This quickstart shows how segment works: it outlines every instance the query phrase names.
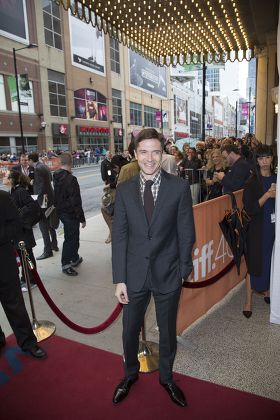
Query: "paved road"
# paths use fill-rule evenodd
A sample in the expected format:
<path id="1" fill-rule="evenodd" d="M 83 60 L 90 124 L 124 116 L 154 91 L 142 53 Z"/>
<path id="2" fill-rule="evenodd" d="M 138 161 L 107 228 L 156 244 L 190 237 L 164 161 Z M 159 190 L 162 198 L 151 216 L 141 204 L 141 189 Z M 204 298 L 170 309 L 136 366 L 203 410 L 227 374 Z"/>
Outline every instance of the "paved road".
<path id="1" fill-rule="evenodd" d="M 100 165 L 95 165 L 90 167 L 80 168 L 75 168 L 73 172 L 77 178 L 80 185 L 81 192 L 84 211 L 87 219 L 88 218 L 100 213 L 100 207 L 101 199 L 103 192 L 103 188 L 104 184 L 101 178 L 100 171 Z"/>

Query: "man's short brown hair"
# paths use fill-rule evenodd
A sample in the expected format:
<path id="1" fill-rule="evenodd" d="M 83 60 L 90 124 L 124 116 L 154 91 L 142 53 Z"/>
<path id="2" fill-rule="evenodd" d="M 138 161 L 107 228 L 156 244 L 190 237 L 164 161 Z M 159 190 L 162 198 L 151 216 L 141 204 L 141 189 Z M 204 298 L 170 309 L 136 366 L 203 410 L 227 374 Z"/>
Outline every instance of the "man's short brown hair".
<path id="1" fill-rule="evenodd" d="M 72 166 L 72 156 L 69 152 L 65 152 L 63 153 L 59 156 L 61 164 L 62 165 Z"/>
<path id="2" fill-rule="evenodd" d="M 221 151 L 222 152 L 224 151 L 228 153 L 226 154 L 230 154 L 232 152 L 236 154 L 236 155 L 240 155 L 240 151 L 236 145 L 232 144 L 226 144 L 222 146 Z"/>
<path id="3" fill-rule="evenodd" d="M 142 130 L 141 130 L 137 136 L 136 137 L 134 141 L 135 146 L 135 150 L 137 149 L 140 142 L 145 140 L 152 139 L 157 139 L 161 143 L 161 147 L 163 151 L 164 143 L 164 139 L 163 135 L 153 128 L 147 128 Z"/>

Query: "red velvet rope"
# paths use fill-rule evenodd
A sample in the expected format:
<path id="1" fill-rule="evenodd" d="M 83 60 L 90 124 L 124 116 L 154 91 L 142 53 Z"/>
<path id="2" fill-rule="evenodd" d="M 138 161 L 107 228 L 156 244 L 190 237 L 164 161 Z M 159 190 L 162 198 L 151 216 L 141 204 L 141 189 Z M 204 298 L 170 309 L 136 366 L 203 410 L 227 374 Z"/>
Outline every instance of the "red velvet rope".
<path id="1" fill-rule="evenodd" d="M 38 287 L 44 298 L 57 317 L 69 327 L 74 330 L 80 333 L 87 334 L 95 334 L 103 331 L 111 325 L 116 319 L 122 310 L 122 305 L 119 303 L 115 308 L 108 318 L 101 324 L 95 327 L 85 327 L 77 325 L 64 315 L 60 310 L 55 304 L 49 295 L 44 286 L 41 280 L 39 275 L 35 269 L 32 270 L 33 277 Z"/>
<path id="2" fill-rule="evenodd" d="M 225 268 L 215 275 L 209 279 L 203 281 L 195 282 L 189 282 L 185 281 L 183 284 L 183 287 L 186 288 L 199 288 L 206 287 L 215 283 L 216 282 L 231 270 L 235 264 L 233 259 Z"/>

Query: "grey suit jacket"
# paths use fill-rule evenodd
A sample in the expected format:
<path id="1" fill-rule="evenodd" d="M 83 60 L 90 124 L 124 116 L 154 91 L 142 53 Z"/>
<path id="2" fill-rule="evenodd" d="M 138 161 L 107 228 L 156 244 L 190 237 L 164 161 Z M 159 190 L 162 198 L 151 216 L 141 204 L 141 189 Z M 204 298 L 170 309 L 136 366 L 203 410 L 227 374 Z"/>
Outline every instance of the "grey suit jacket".
<path id="1" fill-rule="evenodd" d="M 119 185 L 117 189 L 114 213 L 112 244 L 113 283 L 126 283 L 128 288 L 134 291 L 141 291 L 146 279 L 148 270 L 151 270 L 153 283 L 161 293 L 168 293 L 175 290 L 181 286 L 182 278 L 186 278 L 192 272 L 192 249 L 195 239 L 195 234 L 191 196 L 189 186 L 186 181 L 169 174 L 162 170 L 162 175 L 160 187 L 153 214 L 151 225 L 147 222 L 141 197 L 139 175 Z"/>

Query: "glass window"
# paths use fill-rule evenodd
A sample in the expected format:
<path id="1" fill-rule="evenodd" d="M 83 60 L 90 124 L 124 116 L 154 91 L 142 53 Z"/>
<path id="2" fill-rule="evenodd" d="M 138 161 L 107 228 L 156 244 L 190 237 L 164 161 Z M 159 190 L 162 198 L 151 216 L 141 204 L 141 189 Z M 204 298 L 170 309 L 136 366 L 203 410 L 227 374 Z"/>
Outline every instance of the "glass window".
<path id="1" fill-rule="evenodd" d="M 52 116 L 60 116 L 62 117 L 67 116 L 66 103 L 66 92 L 65 87 L 64 76 L 62 73 L 56 72 L 52 70 L 48 70 L 48 81 L 49 91 L 50 111 Z"/>
<path id="2" fill-rule="evenodd" d="M 20 42 L 29 40 L 28 31 L 27 19 L 26 6 L 26 0 L 9 1 L 5 1 L 1 0 L 0 3 L 0 35 L 16 40 Z"/>
<path id="3" fill-rule="evenodd" d="M 0 110 L 6 110 L 6 99 L 5 92 L 4 79 L 3 75 L 0 75 Z"/>
<path id="4" fill-rule="evenodd" d="M 61 23 L 59 7 L 51 0 L 42 0 L 43 12 L 44 27 L 45 37 L 45 41 L 46 45 L 59 49 L 62 49 L 61 27 Z"/>
<path id="5" fill-rule="evenodd" d="M 56 151 L 68 151 L 69 149 L 69 142 L 68 137 L 57 136 L 53 136 L 53 150 Z"/>
<path id="6" fill-rule="evenodd" d="M 145 127 L 157 127 L 159 128 L 161 124 L 161 121 L 157 121 L 156 118 L 156 113 L 161 111 L 158 111 L 160 110 L 151 107 L 145 106 L 144 107 L 144 123 Z"/>
<path id="7" fill-rule="evenodd" d="M 0 154 L 7 154 L 11 153 L 10 140 L 10 138 L 8 137 L 1 137 L 0 140 Z"/>
<path id="8" fill-rule="evenodd" d="M 191 136 L 197 139 L 201 139 L 202 134 L 201 131 L 201 115 L 192 111 L 190 111 L 190 128 Z"/>
<path id="9" fill-rule="evenodd" d="M 38 150 L 37 141 L 37 137 L 24 137 L 24 147 L 26 152 L 28 153 L 35 152 Z M 19 155 L 21 153 L 22 149 L 22 142 L 21 138 L 16 138 L 16 153 Z"/>
<path id="10" fill-rule="evenodd" d="M 115 153 L 119 153 L 123 152 L 123 142 L 124 134 L 122 129 L 119 129 L 115 128 L 114 131 L 114 145 Z"/>
<path id="11" fill-rule="evenodd" d="M 212 92 L 216 91 L 220 91 L 220 69 L 207 69 L 206 74 L 206 78 L 209 83 L 210 91 Z"/>
<path id="12" fill-rule="evenodd" d="M 130 124 L 133 125 L 137 125 L 141 126 L 142 124 L 142 106 L 143 105 L 132 102 L 130 102 Z"/>
<path id="13" fill-rule="evenodd" d="M 118 123 L 122 123 L 122 106 L 121 95 L 121 91 L 114 89 L 112 89 L 112 98 L 113 116 L 113 121 Z"/>
<path id="14" fill-rule="evenodd" d="M 120 62 L 119 47 L 119 43 L 116 39 L 112 38 L 110 38 L 110 47 L 111 65 L 111 70 L 119 74 L 120 74 Z"/>

